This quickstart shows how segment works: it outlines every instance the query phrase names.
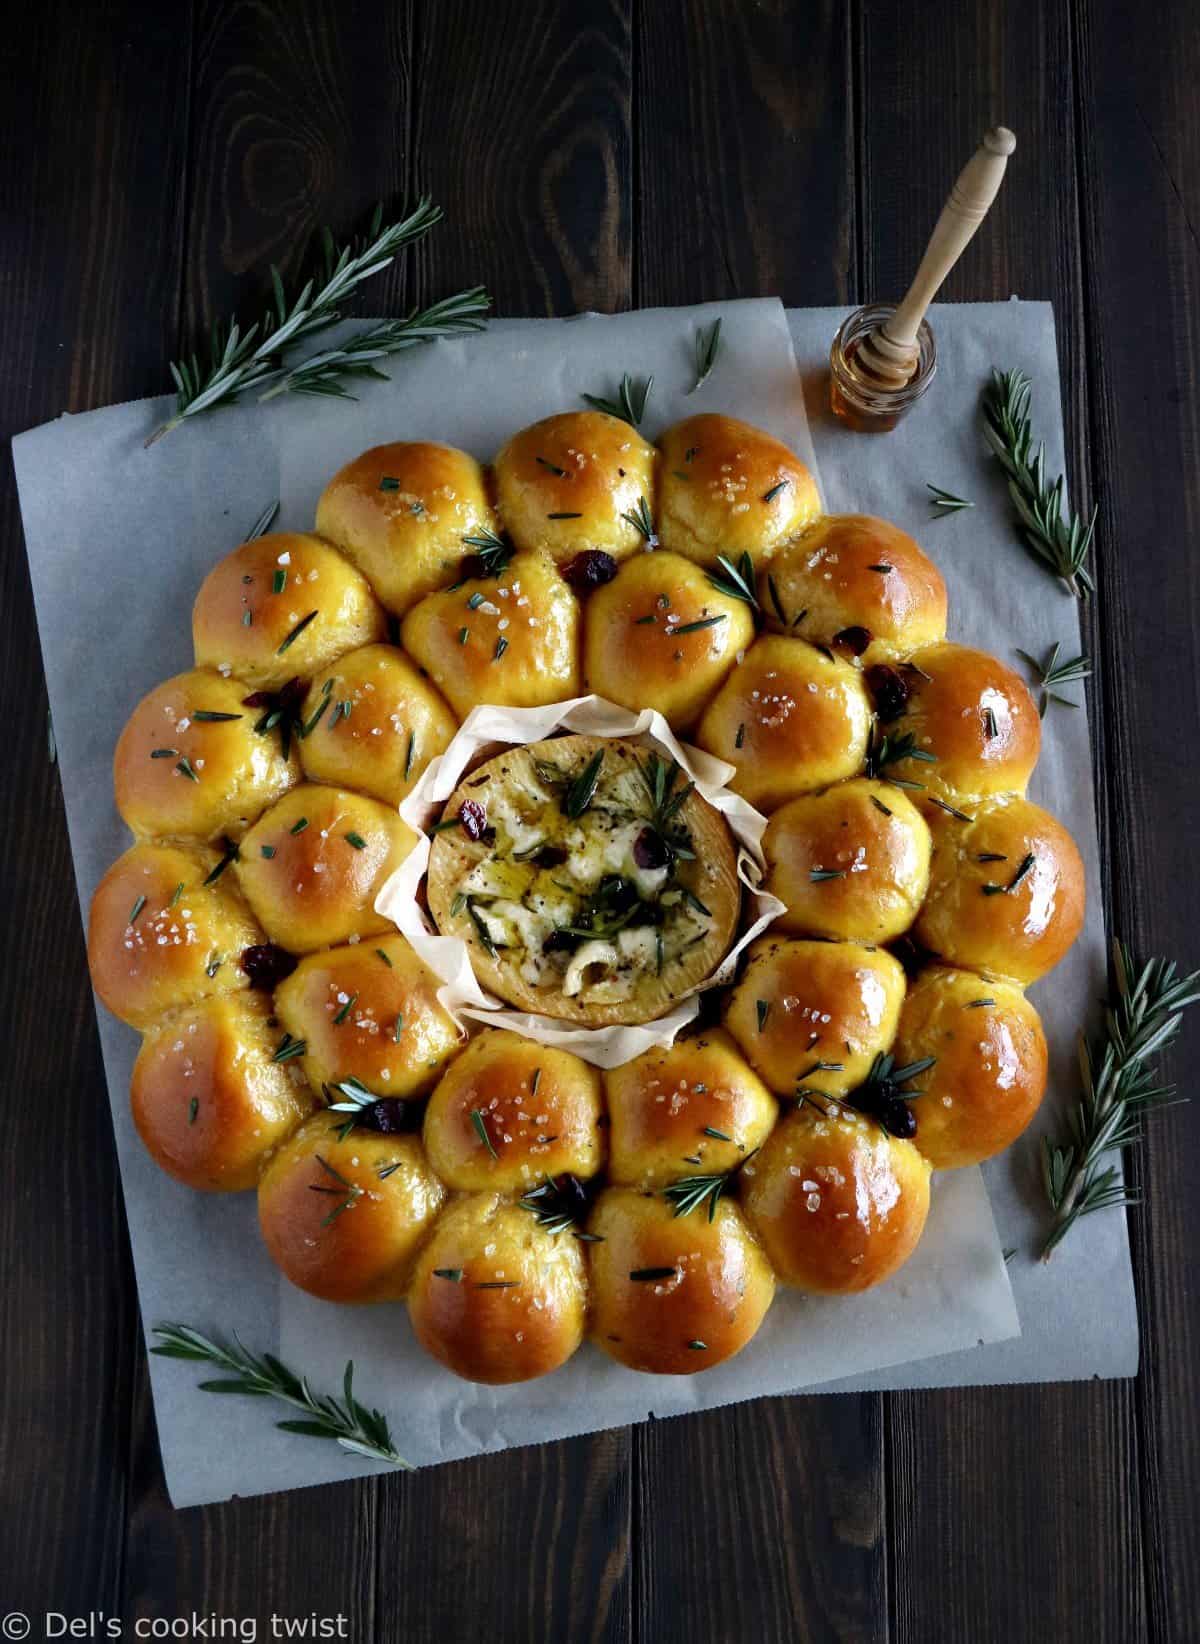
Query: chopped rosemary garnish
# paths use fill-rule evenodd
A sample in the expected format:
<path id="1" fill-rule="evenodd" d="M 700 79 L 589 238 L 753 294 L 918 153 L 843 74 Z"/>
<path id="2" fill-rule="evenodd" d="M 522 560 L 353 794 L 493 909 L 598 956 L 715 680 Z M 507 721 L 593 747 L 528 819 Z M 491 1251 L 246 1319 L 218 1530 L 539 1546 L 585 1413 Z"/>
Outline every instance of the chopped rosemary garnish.
<path id="1" fill-rule="evenodd" d="M 582 512 L 564 511 L 548 512 L 546 518 L 550 520 L 559 520 L 578 519 L 583 517 Z"/>
<path id="2" fill-rule="evenodd" d="M 388 968 L 394 968 L 393 964 L 386 951 L 378 947 L 374 949 L 376 954 Z"/>
<path id="3" fill-rule="evenodd" d="M 278 647 L 276 654 L 280 655 L 284 654 L 315 619 L 319 616 L 319 611 L 314 609 L 301 619 L 297 623 Z"/>
<path id="4" fill-rule="evenodd" d="M 928 802 L 960 822 L 969 823 L 974 820 L 971 816 L 946 801 L 932 795 L 927 795 Z"/>
<path id="5" fill-rule="evenodd" d="M 617 397 L 613 400 L 587 394 L 582 396 L 585 402 L 594 409 L 626 421 L 635 427 L 639 426 L 644 416 L 647 402 L 655 379 L 651 375 L 639 382 L 627 374 L 623 374 Z"/>
<path id="6" fill-rule="evenodd" d="M 242 714 L 198 709 L 193 711 L 190 717 L 196 722 L 207 723 L 229 722 L 239 720 L 244 717 Z"/>
<path id="7" fill-rule="evenodd" d="M 811 883 L 818 883 L 846 877 L 846 869 L 833 869 L 811 868 L 809 872 L 809 879 Z"/>
<path id="8" fill-rule="evenodd" d="M 410 777 L 414 762 L 416 752 L 415 733 L 410 731 L 407 740 L 405 762 L 403 772 L 403 779 L 407 781 Z"/>
<path id="9" fill-rule="evenodd" d="M 276 847 L 269 844 L 263 844 L 260 849 L 260 853 L 263 858 L 269 860 L 275 857 L 276 851 Z"/>
<path id="10" fill-rule="evenodd" d="M 347 1019 L 358 997 L 358 993 L 352 993 L 347 998 L 333 1018 L 333 1025 L 342 1025 Z"/>
<path id="11" fill-rule="evenodd" d="M 188 1109 L 188 1122 L 189 1126 L 194 1125 L 198 1116 L 199 1108 L 199 1098 L 194 1096 L 190 1098 Z"/>
<path id="12" fill-rule="evenodd" d="M 496 958 L 496 946 L 484 918 L 477 909 L 472 899 L 467 897 L 467 910 L 478 935 L 481 945 L 491 958 Z"/>
<path id="13" fill-rule="evenodd" d="M 669 629 L 664 630 L 668 637 L 675 637 L 711 628 L 726 620 L 726 615 L 722 613 L 711 617 L 700 619 Z"/>
<path id="14" fill-rule="evenodd" d="M 209 872 L 202 882 L 204 887 L 209 886 L 217 881 L 227 869 L 233 861 L 238 860 L 239 852 L 237 846 L 231 846 L 219 861 Z"/>
<path id="15" fill-rule="evenodd" d="M 791 485 L 790 478 L 785 477 L 774 484 L 762 495 L 761 499 L 763 503 L 769 504 L 785 489 Z"/>
<path id="16" fill-rule="evenodd" d="M 651 1267 L 631 1270 L 628 1275 L 629 1279 L 634 1282 L 649 1282 L 677 1277 L 678 1268 L 674 1266 L 668 1267 Z"/>
<path id="17" fill-rule="evenodd" d="M 773 574 L 767 573 L 767 579 L 768 589 L 773 607 L 779 621 L 785 628 L 789 625 Z"/>
<path id="18" fill-rule="evenodd" d="M 969 1002 L 966 1008 L 975 1008 L 994 1007 L 995 1003 L 994 998 L 984 997 Z"/>
<path id="19" fill-rule="evenodd" d="M 870 777 L 879 777 L 887 766 L 907 760 L 929 763 L 936 763 L 936 756 L 931 752 L 917 746 L 914 734 L 910 732 L 894 737 L 886 733 L 880 734 L 877 727 L 867 751 L 866 774 Z M 884 779 L 902 786 L 922 788 L 923 784 L 905 781 L 890 774 Z"/>
<path id="20" fill-rule="evenodd" d="M 175 767 L 177 771 L 191 781 L 198 783 L 200 779 L 186 756 L 179 759 Z"/>
<path id="21" fill-rule="evenodd" d="M 891 564 L 882 562 L 868 565 L 868 569 L 874 572 L 884 574 L 892 572 L 894 568 Z"/>
<path id="22" fill-rule="evenodd" d="M 173 748 L 160 747 L 152 750 L 150 755 L 151 759 L 172 758 L 178 757 L 178 750 Z"/>
<path id="23" fill-rule="evenodd" d="M 363 850 L 366 846 L 366 842 L 361 835 L 354 831 L 349 831 L 344 836 L 347 842 L 356 850 Z"/>
<path id="24" fill-rule="evenodd" d="M 292 826 L 289 831 L 291 835 L 297 835 L 303 832 L 309 825 L 309 819 L 306 817 L 301 817 Z"/>
<path id="25" fill-rule="evenodd" d="M 553 474 L 558 477 L 566 477 L 566 470 L 554 463 L 539 455 L 535 457 L 536 463 L 547 469 Z"/>
<path id="26" fill-rule="evenodd" d="M 400 479 L 389 476 L 384 476 L 380 478 L 378 489 L 382 492 L 394 492 L 400 490 Z"/>
<path id="27" fill-rule="evenodd" d="M 563 812 L 570 820 L 577 820 L 590 806 L 594 798 L 602 766 L 604 749 L 600 748 L 566 787 L 562 801 Z"/>
<path id="28" fill-rule="evenodd" d="M 872 803 L 876 809 L 886 816 L 891 817 L 894 815 L 891 809 L 876 796 L 873 793 L 870 797 Z"/>
<path id="29" fill-rule="evenodd" d="M 277 595 L 281 593 L 285 590 L 287 581 L 287 570 L 284 568 L 279 568 L 274 571 L 272 589 L 273 593 Z"/>
<path id="30" fill-rule="evenodd" d="M 1006 885 L 998 885 L 993 883 L 985 884 L 981 887 L 983 894 L 988 895 L 1005 894 L 1014 891 L 1034 868 L 1036 859 L 1034 854 L 1029 853 L 1021 861 L 1011 880 Z"/>
<path id="31" fill-rule="evenodd" d="M 500 635 L 497 639 L 492 658 L 493 662 L 500 660 L 508 648 L 509 643 L 507 639 L 504 635 Z"/>
<path id="32" fill-rule="evenodd" d="M 690 395 L 695 392 L 705 383 L 712 371 L 719 351 L 722 320 L 719 316 L 709 328 L 698 327 L 695 336 L 696 377 L 692 387 L 687 391 Z"/>
<path id="33" fill-rule="evenodd" d="M 433 1270 L 433 1276 L 455 1283 L 461 1283 L 463 1279 L 463 1268 L 443 1268 Z"/>
<path id="34" fill-rule="evenodd" d="M 466 626 L 459 628 L 458 641 L 460 645 L 465 645 L 469 635 L 469 630 Z"/>
<path id="35" fill-rule="evenodd" d="M 273 1063 L 280 1064 L 299 1058 L 306 1054 L 307 1046 L 306 1040 L 293 1038 L 290 1033 L 285 1032 L 281 1041 L 271 1058 Z"/>
<path id="36" fill-rule="evenodd" d="M 646 496 L 641 495 L 633 509 L 625 511 L 621 517 L 641 534 L 649 547 L 657 547 L 658 540 Z"/>
<path id="37" fill-rule="evenodd" d="M 179 882 L 175 888 L 170 899 L 167 904 L 168 909 L 173 908 L 178 902 L 184 890 L 184 882 Z"/>
<path id="38" fill-rule="evenodd" d="M 144 894 L 140 894 L 133 903 L 128 919 L 127 924 L 131 927 L 136 924 L 136 921 L 146 905 L 147 899 Z"/>
<path id="39" fill-rule="evenodd" d="M 490 1136 L 483 1111 L 477 1108 L 471 1110 L 470 1115 L 472 1125 L 482 1144 L 493 1159 L 498 1159 L 499 1156 Z"/>
<path id="40" fill-rule="evenodd" d="M 738 726 L 734 744 L 735 748 L 740 749 L 743 747 L 745 734 L 745 723 L 741 722 Z"/>
<path id="41" fill-rule="evenodd" d="M 742 553 L 736 565 L 724 555 L 717 555 L 718 573 L 709 573 L 707 580 L 714 589 L 728 597 L 742 601 L 758 612 L 760 608 L 755 588 L 755 575 L 752 557 L 748 551 Z"/>
<path id="42" fill-rule="evenodd" d="M 757 1028 L 760 1033 L 763 1031 L 770 1011 L 770 1002 L 759 998 L 756 1002 Z"/>

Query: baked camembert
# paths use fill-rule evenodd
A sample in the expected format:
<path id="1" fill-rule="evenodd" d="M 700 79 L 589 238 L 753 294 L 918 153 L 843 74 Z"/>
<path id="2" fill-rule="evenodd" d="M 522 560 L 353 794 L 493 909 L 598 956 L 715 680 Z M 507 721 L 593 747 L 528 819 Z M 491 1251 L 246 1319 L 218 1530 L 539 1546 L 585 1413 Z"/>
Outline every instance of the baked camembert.
<path id="1" fill-rule="evenodd" d="M 589 1025 L 650 1021 L 714 970 L 730 945 L 738 920 L 740 893 L 733 840 L 722 816 L 699 795 L 675 762 L 632 741 L 567 735 L 514 749 L 486 762 L 460 783 L 435 827 L 428 877 L 428 905 L 440 931 L 465 939 L 481 983 L 519 1009 Z"/>

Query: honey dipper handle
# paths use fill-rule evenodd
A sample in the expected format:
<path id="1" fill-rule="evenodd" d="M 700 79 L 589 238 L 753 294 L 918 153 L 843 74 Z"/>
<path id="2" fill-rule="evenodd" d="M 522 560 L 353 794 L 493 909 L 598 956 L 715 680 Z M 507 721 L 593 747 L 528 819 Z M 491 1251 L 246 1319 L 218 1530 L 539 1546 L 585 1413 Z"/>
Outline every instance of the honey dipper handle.
<path id="1" fill-rule="evenodd" d="M 914 347 L 922 318 L 938 290 L 986 215 L 1001 185 L 1009 156 L 1017 146 L 1014 134 L 1002 125 L 989 130 L 957 179 L 936 224 L 915 277 L 899 307 L 882 328 L 888 340 L 902 348 Z"/>

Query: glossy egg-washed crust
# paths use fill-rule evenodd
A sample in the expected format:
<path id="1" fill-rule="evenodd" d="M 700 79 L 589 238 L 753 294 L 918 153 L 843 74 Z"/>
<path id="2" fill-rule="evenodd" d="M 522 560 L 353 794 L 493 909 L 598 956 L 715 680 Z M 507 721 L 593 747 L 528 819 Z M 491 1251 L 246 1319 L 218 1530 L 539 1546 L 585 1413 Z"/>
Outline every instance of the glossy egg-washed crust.
<path id="1" fill-rule="evenodd" d="M 625 421 L 584 410 L 550 417 L 513 437 L 487 470 L 471 455 L 430 441 L 384 444 L 347 463 L 321 495 L 313 534 L 275 533 L 242 545 L 215 564 L 194 602 L 194 667 L 154 688 L 133 710 L 113 759 L 117 806 L 135 841 L 96 887 L 87 935 L 94 986 L 109 1010 L 144 1034 L 130 1089 L 134 1121 L 150 1154 L 182 1184 L 216 1192 L 255 1188 L 266 1248 L 292 1283 L 335 1303 L 407 1301 L 416 1337 L 446 1368 L 472 1380 L 504 1384 L 553 1372 L 589 1337 L 622 1365 L 656 1373 L 693 1373 L 720 1362 L 752 1339 L 780 1282 L 814 1293 L 850 1293 L 889 1278 L 916 1246 L 928 1211 L 930 1170 L 978 1163 L 1011 1143 L 1032 1119 L 1046 1086 L 1046 1038 L 1023 989 L 1061 959 L 1083 922 L 1084 865 L 1062 824 L 1023 797 L 1040 748 L 1040 719 L 1021 678 L 995 657 L 946 641 L 946 587 L 909 535 L 867 515 L 823 516 L 812 475 L 770 435 L 720 415 L 688 418 L 650 443 Z M 474 705 L 542 706 L 587 689 L 635 710 L 649 707 L 734 769 L 731 786 L 766 814 L 767 885 L 787 910 L 746 956 L 721 1005 L 722 1019 L 602 1074 L 572 1054 L 489 1028 L 466 1037 L 438 1001 L 439 982 L 373 904 L 415 837 L 395 811 Z M 684 812 L 697 852 L 675 869 L 715 914 L 712 943 L 662 990 L 578 1020 L 644 1019 L 710 970 L 732 937 L 739 899 L 726 826 L 693 797 Z M 899 1066 L 928 1059 L 910 1142 L 847 1103 L 884 1053 Z M 451 829 L 435 836 L 427 899 L 440 924 L 473 940 L 457 890 L 485 845 Z M 494 962 L 473 942 L 479 977 L 532 1010 L 572 1011 Z M 595 744 L 579 738 L 501 756 L 512 765 L 543 754 L 577 768 Z M 479 792 L 475 769 L 443 814 Z"/>

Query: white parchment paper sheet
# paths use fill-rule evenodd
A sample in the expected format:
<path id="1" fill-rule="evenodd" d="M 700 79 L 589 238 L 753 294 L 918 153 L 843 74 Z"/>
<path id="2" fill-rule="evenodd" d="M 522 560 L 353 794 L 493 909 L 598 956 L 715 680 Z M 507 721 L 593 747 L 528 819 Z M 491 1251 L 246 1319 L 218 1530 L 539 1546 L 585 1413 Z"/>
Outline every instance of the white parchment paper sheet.
<path id="1" fill-rule="evenodd" d="M 482 339 L 434 345 L 399 362 L 391 384 L 367 385 L 360 407 L 312 401 L 233 409 L 198 421 L 145 452 L 141 441 L 169 409 L 165 398 L 68 418 L 17 438 L 14 451 L 78 887 L 85 907 L 100 875 L 128 843 L 111 800 L 111 753 L 118 731 L 137 700 L 158 680 L 190 664 L 189 621 L 193 595 L 214 560 L 237 543 L 272 496 L 282 496 L 281 526 L 306 528 L 319 490 L 339 463 L 373 442 L 402 437 L 446 438 L 488 458 L 507 434 L 539 415 L 576 404 L 581 391 L 611 392 L 622 368 L 656 373 L 649 434 L 693 410 L 718 409 L 768 427 L 809 461 L 813 455 L 783 312 L 771 301 L 558 321 L 498 322 Z M 256 1347 L 276 1346 L 315 1378 L 335 1380 L 347 1355 L 356 1358 L 362 1393 L 386 1407 L 399 1447 L 416 1462 L 445 1459 L 795 1387 L 1012 1336 L 1018 1324 L 979 1172 L 960 1172 L 939 1184 L 927 1234 L 917 1255 L 890 1286 L 853 1301 L 816 1302 L 785 1294 L 752 1347 L 734 1363 L 685 1383 L 634 1376 L 586 1348 L 561 1375 L 522 1388 L 483 1391 L 449 1378 L 416 1349 L 403 1309 L 337 1310 L 309 1301 L 282 1282 L 259 1244 L 253 1197 L 216 1199 L 188 1192 L 157 1170 L 143 1154 L 129 1118 L 127 1088 L 137 1037 L 100 1011 L 99 1020 L 143 1316 L 240 1331 Z M 179 1505 L 345 1477 L 372 1468 L 300 1437 L 276 1433 L 257 1401 L 210 1401 L 195 1393 L 191 1369 L 152 1358 L 151 1375 L 168 1488 Z M 724 323 L 722 355 L 705 389 L 689 398 L 695 330 L 720 313 Z M 870 443 L 854 467 L 870 474 L 880 449 Z M 955 632 L 969 615 L 960 599 Z M 1084 762 L 1076 778 L 1090 792 Z"/>

